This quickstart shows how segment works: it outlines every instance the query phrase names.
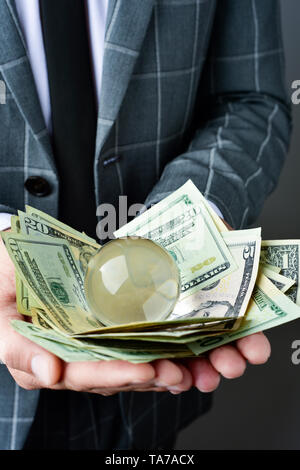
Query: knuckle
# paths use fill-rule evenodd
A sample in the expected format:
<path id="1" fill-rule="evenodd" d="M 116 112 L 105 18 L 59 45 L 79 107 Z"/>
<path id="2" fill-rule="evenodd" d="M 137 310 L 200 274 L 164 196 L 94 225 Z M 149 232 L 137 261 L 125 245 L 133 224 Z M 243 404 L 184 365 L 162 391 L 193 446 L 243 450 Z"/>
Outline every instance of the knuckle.
<path id="1" fill-rule="evenodd" d="M 77 381 L 75 380 L 71 377 L 65 377 L 64 380 L 64 385 L 66 389 L 78 392 L 83 391 L 84 391 L 82 386 L 78 383 L 78 379 Z"/>
<path id="2" fill-rule="evenodd" d="M 15 380 L 18 385 L 25 390 L 30 391 L 38 389 L 39 387 L 36 386 L 31 383 L 26 382 L 22 381 Z"/>
<path id="3" fill-rule="evenodd" d="M 31 371 L 31 365 L 30 360 L 28 356 L 25 351 L 18 348 L 15 344 L 11 342 L 7 342 L 4 348 L 4 351 L 2 355 L 3 359 L 2 360 L 9 368 L 25 371 Z"/>

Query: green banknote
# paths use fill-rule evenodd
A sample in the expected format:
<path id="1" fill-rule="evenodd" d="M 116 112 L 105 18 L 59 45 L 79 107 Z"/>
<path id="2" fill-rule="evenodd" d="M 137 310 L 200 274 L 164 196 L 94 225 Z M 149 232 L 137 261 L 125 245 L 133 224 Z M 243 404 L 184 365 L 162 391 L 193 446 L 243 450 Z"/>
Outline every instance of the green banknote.
<path id="1" fill-rule="evenodd" d="M 104 355 L 97 354 L 82 347 L 73 341 L 68 341 L 65 336 L 63 343 L 62 339 L 56 336 L 46 334 L 45 330 L 43 330 L 43 336 L 36 336 L 39 331 L 38 327 L 30 323 L 18 320 L 14 320 L 12 323 L 13 328 L 19 333 L 50 352 L 59 357 L 66 362 L 93 361 L 111 359 Z"/>
<path id="2" fill-rule="evenodd" d="M 203 196 L 190 180 L 173 193 L 114 233 L 115 237 L 130 236 L 139 236 L 153 240 L 168 250 L 175 260 L 180 271 L 181 281 L 181 297 L 185 297 L 216 282 L 230 273 L 237 269 L 235 261 L 218 230 L 203 201 Z"/>
<path id="3" fill-rule="evenodd" d="M 244 337 L 254 333 L 266 330 L 294 320 L 300 318 L 300 308 L 295 304 L 286 296 L 270 281 L 263 275 L 263 274 L 259 274 L 253 294 L 247 310 L 247 313 L 242 324 L 238 330 L 214 337 L 201 338 L 197 341 L 188 344 L 188 346 L 193 353 L 197 355 L 203 354 L 207 351 Z"/>
<path id="4" fill-rule="evenodd" d="M 227 317 L 232 318 L 233 322 L 227 323 L 226 328 L 229 329 L 237 328 L 245 312 L 252 293 L 257 275 L 259 263 L 261 239 L 261 228 L 248 230 L 234 231 L 223 232 L 222 236 L 232 255 L 238 268 L 233 272 L 207 287 L 202 289 L 186 298 L 178 301 L 169 319 L 182 318 L 208 317 L 221 318 Z"/>
<path id="5" fill-rule="evenodd" d="M 135 235 L 152 239 L 168 250 L 177 262 L 181 275 L 181 296 L 174 310 L 166 320 L 157 322 L 140 322 L 104 327 L 89 311 L 83 286 L 84 275 L 88 261 L 101 246 L 83 233 L 77 231 L 39 210 L 26 206 L 26 213 L 19 211 L 19 217 L 12 216 L 12 231 L 1 234 L 16 269 L 16 285 L 17 307 L 20 313 L 31 316 L 31 321 L 12 321 L 14 329 L 67 362 L 108 360 L 119 359 L 136 363 L 148 362 L 161 358 L 177 358 L 194 357 L 211 349 L 259 331 L 265 330 L 300 317 L 300 308 L 294 302 L 300 303 L 299 284 L 299 240 L 265 241 L 261 244 L 260 229 L 229 231 L 192 182 L 188 181 L 184 186 L 116 232 L 115 236 Z"/>
<path id="6" fill-rule="evenodd" d="M 261 262 L 268 263 L 280 269 L 280 274 L 294 281 L 295 283 L 289 290 L 287 293 L 288 297 L 294 302 L 300 305 L 299 275 L 300 265 L 300 240 L 266 240 L 262 242 L 261 251 Z"/>
<path id="7" fill-rule="evenodd" d="M 83 236 L 85 240 L 93 245 L 97 242 L 92 238 L 88 236 L 83 232 L 80 232 L 65 224 L 40 210 L 39 210 L 28 205 L 26 205 L 26 214 L 32 217 L 42 223 L 51 224 L 56 227 L 57 231 L 65 232 L 79 239 Z"/>
<path id="8" fill-rule="evenodd" d="M 281 268 L 276 266 L 271 265 L 260 260 L 260 267 L 263 268 L 267 268 L 267 269 L 279 274 L 281 270 Z"/>
<path id="9" fill-rule="evenodd" d="M 17 270 L 15 271 L 16 285 L 16 298 L 17 308 L 18 312 L 22 314 L 22 315 L 31 316 L 31 308 L 38 308 L 41 306 L 37 299 L 32 294 L 30 290 L 26 286 L 20 277 Z M 19 217 L 13 215 L 11 218 L 11 232 L 17 234 L 21 233 L 21 227 Z"/>
<path id="10" fill-rule="evenodd" d="M 266 263 L 265 265 L 260 266 L 260 272 L 264 274 L 281 292 L 286 293 L 295 283 L 295 281 L 284 276 L 267 267 Z"/>
<path id="11" fill-rule="evenodd" d="M 182 358 L 191 356 L 190 350 L 184 345 L 172 345 L 157 343 L 147 343 L 144 350 L 140 342 L 132 341 L 122 342 L 110 341 L 81 341 L 71 338 L 67 338 L 61 334 L 55 331 L 42 329 L 30 323 L 18 320 L 13 320 L 12 325 L 16 331 L 37 344 L 43 347 L 67 362 L 110 360 L 123 360 L 135 363 L 143 363 L 152 361 L 161 358 Z"/>
<path id="12" fill-rule="evenodd" d="M 56 224 L 49 220 L 47 222 L 47 214 L 44 214 L 42 219 L 35 214 L 31 215 L 18 210 L 21 233 L 33 237 L 46 240 L 52 239 L 56 240 L 59 239 L 67 241 L 72 250 L 74 257 L 79 263 L 84 275 L 89 259 L 102 247 L 95 242 L 91 242 L 89 237 L 79 232 L 73 233 L 68 232 Z"/>
<path id="13" fill-rule="evenodd" d="M 30 294 L 27 288 L 24 284 L 19 275 L 17 271 L 15 271 L 16 289 L 16 298 L 17 308 L 18 312 L 22 314 L 22 315 L 31 316 L 30 301 Z M 11 218 L 11 231 L 14 233 L 20 233 L 21 230 L 18 216 L 13 215 Z"/>
<path id="14" fill-rule="evenodd" d="M 21 234 L 1 233 L 3 240 L 20 278 L 36 300 L 48 313 L 55 324 L 67 334 L 71 334 L 90 331 L 103 326 L 91 315 L 86 302 L 82 274 L 79 269 L 67 242 L 59 240 L 48 242 Z"/>

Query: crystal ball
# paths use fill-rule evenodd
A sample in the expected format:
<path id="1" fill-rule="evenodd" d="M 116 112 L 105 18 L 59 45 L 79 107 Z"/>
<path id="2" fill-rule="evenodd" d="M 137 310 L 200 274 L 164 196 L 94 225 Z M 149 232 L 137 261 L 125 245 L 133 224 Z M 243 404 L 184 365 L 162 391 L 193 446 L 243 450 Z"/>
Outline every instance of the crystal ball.
<path id="1" fill-rule="evenodd" d="M 105 325 L 109 326 L 126 324 L 134 322 L 154 322 L 164 320 L 172 311 L 178 299 L 180 291 L 180 274 L 174 259 L 165 249 L 153 241 L 139 237 L 123 237 L 110 241 L 105 245 L 89 260 L 85 276 L 84 286 L 87 301 L 92 314 Z"/>

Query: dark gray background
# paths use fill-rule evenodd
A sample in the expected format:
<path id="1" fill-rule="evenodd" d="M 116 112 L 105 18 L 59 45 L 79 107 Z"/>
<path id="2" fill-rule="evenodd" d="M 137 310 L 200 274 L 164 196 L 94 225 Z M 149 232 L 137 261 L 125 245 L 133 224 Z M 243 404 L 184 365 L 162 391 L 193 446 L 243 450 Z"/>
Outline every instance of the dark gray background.
<path id="1" fill-rule="evenodd" d="M 287 324 L 267 333 L 272 345 L 272 355 L 267 365 L 261 366 L 249 366 L 244 376 L 236 380 L 223 380 L 215 396 L 213 409 L 206 415 L 200 418 L 180 434 L 177 443 L 177 449 L 300 449 L 300 366 L 293 365 L 291 361 L 291 344 L 296 339 L 300 339 L 300 320 Z M 256 226 L 262 226 L 264 239 L 277 239 L 300 238 L 299 198 L 300 192 L 300 105 L 292 105 L 294 124 L 293 136 L 289 154 L 277 189 L 267 201 Z M 300 0 L 281 0 L 283 37 L 286 57 L 286 77 L 288 94 L 292 95 L 291 84 L 294 80 L 300 80 Z"/>

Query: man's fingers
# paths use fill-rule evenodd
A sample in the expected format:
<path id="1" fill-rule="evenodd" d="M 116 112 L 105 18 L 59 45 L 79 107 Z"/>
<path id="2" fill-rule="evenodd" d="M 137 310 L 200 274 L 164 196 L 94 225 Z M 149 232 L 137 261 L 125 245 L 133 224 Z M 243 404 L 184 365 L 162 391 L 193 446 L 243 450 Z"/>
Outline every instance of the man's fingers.
<path id="1" fill-rule="evenodd" d="M 218 386 L 220 382 L 220 375 L 214 368 L 211 364 L 208 359 L 204 358 L 199 358 L 188 360 L 188 365 L 193 377 L 193 381 L 194 385 L 199 391 L 207 393 L 215 390 Z"/>
<path id="2" fill-rule="evenodd" d="M 269 359 L 271 352 L 271 346 L 268 339 L 264 334 L 260 332 L 237 340 L 236 344 L 238 349 L 243 356 L 252 364 L 263 364 Z"/>
<path id="3" fill-rule="evenodd" d="M 19 386 L 27 390 L 34 390 L 42 388 L 41 382 L 32 375 L 15 369 L 9 368 L 8 369 L 11 375 Z"/>
<path id="4" fill-rule="evenodd" d="M 109 361 L 64 363 L 63 381 L 51 388 L 58 389 L 69 389 L 78 391 L 83 390 L 87 391 L 90 390 L 106 388 L 121 388 L 130 384 L 141 384 L 153 380 L 155 375 L 154 368 L 149 364 L 133 364 L 126 361 L 118 360 L 113 360 Z"/>
<path id="5" fill-rule="evenodd" d="M 135 392 L 164 392 L 169 391 L 165 388 L 160 387 L 156 387 L 151 383 L 144 386 L 132 384 L 124 387 L 118 388 L 109 388 L 91 389 L 90 388 L 89 393 L 93 393 L 100 394 L 105 396 L 109 396 L 122 392 L 134 391 Z"/>
<path id="6" fill-rule="evenodd" d="M 175 364 L 169 361 L 157 361 L 155 368 L 157 374 L 155 378 L 147 382 L 139 384 L 133 383 L 117 388 L 100 388 L 90 389 L 89 391 L 93 393 L 99 393 L 103 395 L 111 395 L 123 391 L 130 391 L 149 392 L 153 391 L 158 392 L 164 392 L 168 391 L 174 394 L 177 394 L 189 390 L 192 385 L 192 377 L 188 369 L 181 364 Z M 178 368 L 181 372 L 182 380 L 176 385 L 169 385 L 165 386 L 161 385 L 158 379 L 170 380 L 170 368 L 173 382 L 176 374 L 177 380 L 181 377 L 178 373 Z M 164 376 L 168 373 L 168 377 Z"/>
<path id="7" fill-rule="evenodd" d="M 213 367 L 222 375 L 226 378 L 231 379 L 240 377 L 244 373 L 246 366 L 246 360 L 239 352 L 236 348 L 230 345 L 225 345 L 227 346 L 222 346 L 213 350 L 209 353 L 209 358 Z"/>
<path id="8" fill-rule="evenodd" d="M 182 373 L 182 381 L 176 385 L 171 386 L 167 389 L 173 394 L 178 394 L 185 391 L 189 390 L 193 384 L 193 379 L 191 373 L 184 365 L 180 364 L 175 364 L 178 366 Z"/>
<path id="9" fill-rule="evenodd" d="M 176 364 L 170 360 L 165 359 L 161 359 L 155 361 L 152 363 L 156 373 L 155 381 L 155 385 L 164 387 L 168 388 L 173 387 L 181 383 L 183 379 L 183 373 L 181 369 L 178 364 Z"/>
<path id="10" fill-rule="evenodd" d="M 40 383 L 40 387 L 53 385 L 59 381 L 62 370 L 62 361 L 58 358 L 29 340 L 10 329 L 9 328 L 4 336 L 1 331 L 0 345 L 0 359 L 5 363 L 8 368 L 20 371 L 33 376 L 36 381 Z"/>

